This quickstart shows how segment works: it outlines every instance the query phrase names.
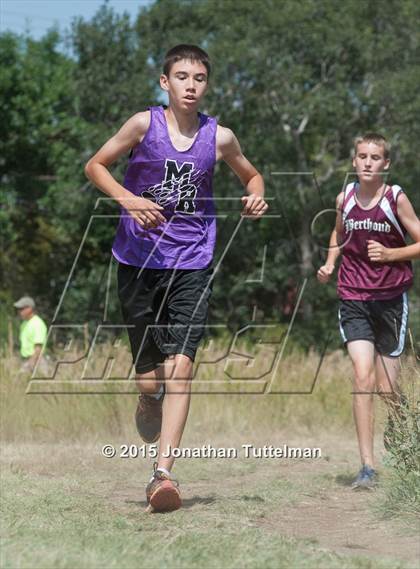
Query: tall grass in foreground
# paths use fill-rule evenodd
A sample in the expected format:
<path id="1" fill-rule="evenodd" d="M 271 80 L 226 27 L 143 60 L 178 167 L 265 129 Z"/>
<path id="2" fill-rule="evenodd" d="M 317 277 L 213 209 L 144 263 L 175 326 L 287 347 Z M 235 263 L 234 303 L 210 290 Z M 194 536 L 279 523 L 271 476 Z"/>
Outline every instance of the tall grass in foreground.
<path id="1" fill-rule="evenodd" d="M 186 434 L 190 439 L 221 438 L 236 434 L 240 436 L 264 435 L 269 439 L 272 432 L 289 432 L 309 433 L 313 436 L 322 431 L 334 433 L 346 430 L 353 435 L 353 424 L 351 408 L 351 365 L 348 357 L 340 350 L 324 357 L 315 385 L 314 381 L 320 360 L 319 354 L 288 353 L 281 361 L 276 372 L 260 380 L 252 379 L 265 372 L 268 355 L 256 349 L 257 355 L 251 366 L 243 356 L 227 364 L 225 359 L 211 365 L 201 365 L 193 384 L 195 390 Z M 1 429 L 3 440 L 34 442 L 80 441 L 107 436 L 127 436 L 130 441 L 135 435 L 133 416 L 137 399 L 134 379 L 122 381 L 107 379 L 108 393 L 93 394 L 88 392 L 106 384 L 101 380 L 94 382 L 77 381 L 83 369 L 83 358 L 76 362 L 78 354 L 74 354 L 76 363 L 62 367 L 54 380 L 47 382 L 51 392 L 42 394 L 25 394 L 30 377 L 19 373 L 20 360 L 11 356 L 0 359 Z M 384 407 L 377 398 L 376 405 L 377 422 L 380 427 L 384 417 Z M 103 369 L 108 347 L 104 346 L 97 359 L 98 369 Z M 281 393 L 262 393 L 267 377 L 272 381 L 270 389 Z M 109 394 L 114 384 L 124 388 L 128 393 Z M 63 387 L 54 381 L 66 381 L 66 394 L 53 393 Z M 125 368 L 131 357 L 126 350 L 126 356 L 120 359 L 120 365 Z M 87 385 L 86 393 L 72 393 L 72 385 L 78 390 Z M 218 347 L 208 359 L 216 360 Z M 119 373 L 116 368 L 111 374 L 117 378 Z"/>
<path id="2" fill-rule="evenodd" d="M 389 441 L 388 453 L 385 459 L 387 469 L 382 486 L 383 490 L 383 497 L 378 503 L 378 510 L 387 517 L 403 513 L 406 517 L 420 516 L 420 388 L 419 384 L 420 370 L 412 360 L 406 371 L 411 380 L 405 382 L 404 396 L 406 400 L 390 413 L 392 423 L 388 433 Z"/>
<path id="3" fill-rule="evenodd" d="M 262 394 L 264 383 L 245 378 L 242 382 L 236 378 L 242 374 L 241 364 L 234 362 L 224 370 L 225 363 L 204 367 L 194 381 L 194 391 L 188 425 L 188 434 L 202 438 L 227 436 L 231 433 L 241 436 L 258 433 L 267 434 L 286 428 L 304 431 L 315 429 L 332 429 L 351 427 L 351 400 L 350 367 L 348 361 L 339 352 L 326 358 L 313 391 L 309 394 L 314 379 L 319 357 L 314 354 L 307 356 L 296 354 L 288 356 L 282 363 L 276 375 L 274 388 L 284 392 L 280 394 Z M 86 393 L 72 394 L 72 382 L 81 375 L 80 365 L 68 366 L 58 379 L 62 381 L 69 380 L 66 386 L 67 394 L 55 394 L 53 382 L 49 382 L 50 394 L 25 394 L 30 379 L 28 375 L 19 375 L 19 359 L 9 357 L 1 360 L 1 428 L 3 438 L 7 440 L 43 441 L 48 442 L 70 440 L 80 441 L 101 436 L 127 436 L 129 441 L 135 437 L 135 429 L 133 419 L 137 398 L 134 380 L 115 382 L 115 386 L 122 384 L 128 393 L 106 394 L 91 394 L 88 390 L 96 390 L 103 381 L 86 383 Z M 75 389 L 80 390 L 84 385 L 83 381 L 74 382 Z M 112 391 L 113 381 L 108 379 L 108 391 Z M 302 391 L 303 393 L 290 395 L 285 392 Z M 258 361 L 253 374 L 258 370 Z M 57 390 L 63 387 L 57 383 Z M 251 372 L 245 369 L 250 377 Z"/>
<path id="4" fill-rule="evenodd" d="M 219 346 L 209 359 L 217 360 L 217 349 L 220 353 L 220 363 L 201 366 L 195 380 L 191 411 L 184 439 L 185 445 L 213 443 L 231 445 L 258 435 L 272 445 L 276 435 L 304 434 L 320 441 L 325 434 L 337 434 L 347 430 L 346 438 L 355 437 L 351 408 L 351 365 L 348 357 L 340 350 L 324 357 L 315 385 L 313 385 L 320 359 L 318 354 L 289 353 L 282 359 L 276 372 L 270 376 L 273 390 L 283 392 L 266 394 L 260 393 L 263 382 L 253 379 L 266 369 L 268 354 L 258 353 L 251 366 L 244 356 L 227 364 Z M 5 356 L 0 360 L 1 434 L 3 440 L 30 443 L 58 443 L 122 439 L 129 444 L 138 441 L 133 418 L 137 398 L 134 380 L 130 379 L 121 382 L 128 393 L 111 393 L 91 394 L 92 383 L 85 393 L 72 393 L 72 383 L 79 391 L 85 380 L 79 381 L 83 367 L 83 354 L 74 354 L 75 364 L 64 366 L 55 379 L 66 382 L 68 394 L 56 394 L 54 381 L 48 382 L 53 392 L 41 394 L 26 394 L 30 376 L 19 373 L 20 362 L 17 357 Z M 419 385 L 414 382 L 418 374 L 415 358 L 404 358 L 401 384 L 408 399 L 407 420 L 397 423 L 396 441 L 387 457 L 377 507 L 384 516 L 391 516 L 405 512 L 420 513 L 420 464 Z M 386 420 L 386 410 L 377 397 L 375 404 L 376 424 L 381 432 Z M 109 352 L 106 345 L 93 365 L 103 370 Z M 119 351 L 126 350 L 119 364 L 126 368 L 131 356 L 123 345 Z M 107 385 L 112 387 L 117 380 L 107 379 Z M 119 372 L 116 368 L 111 375 L 118 379 Z M 248 346 L 242 353 L 253 352 Z M 101 379 L 94 386 L 102 385 Z"/>

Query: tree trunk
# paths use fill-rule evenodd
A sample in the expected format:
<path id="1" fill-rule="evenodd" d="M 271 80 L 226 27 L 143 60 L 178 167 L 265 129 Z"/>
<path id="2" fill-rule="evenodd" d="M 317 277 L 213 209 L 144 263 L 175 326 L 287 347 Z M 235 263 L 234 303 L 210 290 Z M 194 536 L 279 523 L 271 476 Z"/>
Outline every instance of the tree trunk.
<path id="1" fill-rule="evenodd" d="M 310 200 L 308 194 L 308 176 L 303 173 L 309 172 L 305 153 L 301 143 L 301 132 L 297 130 L 293 132 L 298 161 L 297 189 L 302 210 L 301 222 L 300 225 L 299 244 L 301 257 L 300 260 L 300 272 L 302 279 L 309 278 L 313 272 L 312 259 L 313 250 L 312 249 L 312 242 L 310 232 L 311 213 L 310 208 Z M 309 321 L 312 317 L 313 309 L 311 302 L 303 297 L 302 304 L 303 317 L 305 321 Z"/>

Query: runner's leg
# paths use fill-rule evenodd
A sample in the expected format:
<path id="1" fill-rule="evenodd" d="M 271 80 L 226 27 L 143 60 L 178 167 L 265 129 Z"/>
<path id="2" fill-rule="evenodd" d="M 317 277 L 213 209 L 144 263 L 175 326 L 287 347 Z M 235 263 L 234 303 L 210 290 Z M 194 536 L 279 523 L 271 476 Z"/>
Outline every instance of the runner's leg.
<path id="1" fill-rule="evenodd" d="M 406 416 L 405 412 L 407 404 L 407 400 L 402 393 L 398 384 L 398 379 L 401 369 L 400 358 L 396 357 L 391 357 L 378 354 L 375 365 L 376 369 L 376 382 L 377 390 L 382 399 L 387 404 L 388 418 L 384 432 L 384 447 L 389 451 L 396 443 L 396 435 L 403 427 Z"/>
<path id="2" fill-rule="evenodd" d="M 165 395 L 162 412 L 162 424 L 158 467 L 170 471 L 175 460 L 173 456 L 164 457 L 168 450 L 179 447 L 187 418 L 190 404 L 194 357 L 204 333 L 207 317 L 213 271 L 210 267 L 203 270 L 179 271 L 171 282 L 171 286 L 167 298 L 168 322 L 168 344 L 172 346 L 173 356 L 165 359 Z"/>
<path id="3" fill-rule="evenodd" d="M 153 395 L 159 392 L 164 381 L 164 373 L 163 366 L 160 366 L 155 369 L 149 372 L 145 373 L 136 373 L 135 378 L 137 387 L 140 393 L 149 395 Z"/>
<path id="4" fill-rule="evenodd" d="M 348 352 L 352 361 L 354 374 L 353 385 L 353 412 L 358 440 L 361 462 L 372 467 L 374 463 L 373 454 L 373 429 L 374 425 L 373 394 L 375 390 L 375 351 L 373 342 L 362 340 L 356 340 L 347 343 Z"/>
<path id="5" fill-rule="evenodd" d="M 193 366 L 193 362 L 188 356 L 176 353 L 175 357 L 165 361 L 166 379 L 165 387 L 166 391 L 163 406 L 163 415 L 160 442 L 158 464 L 158 468 L 162 467 L 169 471 L 171 470 L 175 459 L 171 456 L 167 457 L 161 456 L 168 453 L 168 449 L 179 447 L 185 426 L 189 410 L 191 395 L 191 389 Z"/>
<path id="6" fill-rule="evenodd" d="M 391 357 L 380 354 L 376 354 L 375 359 L 375 365 L 376 385 L 377 391 L 386 402 L 392 405 L 394 403 L 398 403 L 400 393 L 398 383 L 401 368 L 400 357 Z"/>

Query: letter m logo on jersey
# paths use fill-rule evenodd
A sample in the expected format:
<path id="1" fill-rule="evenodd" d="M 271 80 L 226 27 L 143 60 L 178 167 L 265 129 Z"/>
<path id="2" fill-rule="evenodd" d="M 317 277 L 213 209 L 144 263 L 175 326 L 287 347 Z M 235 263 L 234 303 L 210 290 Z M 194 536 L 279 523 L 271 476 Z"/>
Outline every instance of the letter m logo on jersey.
<path id="1" fill-rule="evenodd" d="M 194 201 L 197 193 L 197 186 L 191 183 L 191 176 L 194 169 L 194 164 L 191 162 L 184 162 L 179 165 L 176 160 L 166 159 L 165 164 L 165 185 L 170 184 L 175 184 L 178 195 L 178 200 L 175 208 L 175 212 L 187 214 L 194 214 L 196 210 Z"/>

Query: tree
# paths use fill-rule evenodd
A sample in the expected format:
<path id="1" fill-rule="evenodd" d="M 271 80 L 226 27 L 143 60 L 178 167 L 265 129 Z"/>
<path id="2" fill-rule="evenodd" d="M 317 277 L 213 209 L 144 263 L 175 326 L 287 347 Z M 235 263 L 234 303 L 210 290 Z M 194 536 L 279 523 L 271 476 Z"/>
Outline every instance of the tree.
<path id="1" fill-rule="evenodd" d="M 214 285 L 213 321 L 228 321 L 233 328 L 249 321 L 257 305 L 257 319 L 288 323 L 300 285 L 307 284 L 297 319 L 298 341 L 305 345 L 314 344 L 335 322 L 333 287 L 319 289 L 314 272 L 324 257 L 320 245 L 326 242 L 334 215 L 320 217 L 314 238 L 311 223 L 317 211 L 332 207 L 349 169 L 353 136 L 370 129 L 386 133 L 393 146 L 395 180 L 404 186 L 418 211 L 420 196 L 414 192 L 419 173 L 415 150 L 419 136 L 420 97 L 417 87 L 420 6 L 413 0 L 361 3 L 357 0 L 302 0 L 297 11 L 295 0 L 200 0 L 158 0 L 141 11 L 133 25 L 105 4 L 90 21 L 75 19 L 70 35 L 73 57 L 60 52 L 60 37 L 53 30 L 39 42 L 5 33 L 0 40 L 2 107 L 1 115 L 2 195 L 7 207 L 0 211 L 5 252 L 3 267 L 5 287 L 1 298 L 9 303 L 14 295 L 31 291 L 41 297 L 50 316 L 56 306 L 98 197 L 104 197 L 84 178 L 83 167 L 88 158 L 134 113 L 162 101 L 158 81 L 165 52 L 176 43 L 197 43 L 209 52 L 213 65 L 210 87 L 202 111 L 217 116 L 220 123 L 234 130 L 246 154 L 265 175 L 271 213 L 280 217 L 242 224 Z M 86 240 L 64 316 L 81 319 L 100 318 L 101 310 L 96 303 L 109 259 L 116 220 L 97 225 Z M 218 255 L 228 240 L 238 219 L 242 190 L 237 179 L 224 164 L 216 166 L 215 196 L 237 198 L 218 206 L 230 214 L 226 222 L 220 220 Z M 128 156 L 113 167 L 113 174 L 121 181 Z M 411 303 L 419 303 L 420 287 L 417 283 Z M 262 283 L 257 278 L 264 259 L 265 272 Z M 106 205 L 108 211 L 118 214 L 118 207 Z"/>

